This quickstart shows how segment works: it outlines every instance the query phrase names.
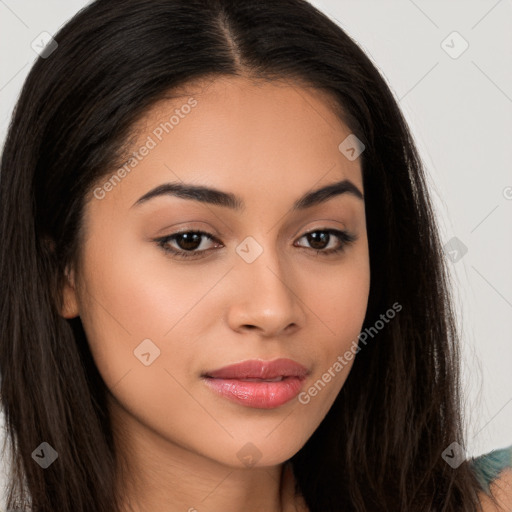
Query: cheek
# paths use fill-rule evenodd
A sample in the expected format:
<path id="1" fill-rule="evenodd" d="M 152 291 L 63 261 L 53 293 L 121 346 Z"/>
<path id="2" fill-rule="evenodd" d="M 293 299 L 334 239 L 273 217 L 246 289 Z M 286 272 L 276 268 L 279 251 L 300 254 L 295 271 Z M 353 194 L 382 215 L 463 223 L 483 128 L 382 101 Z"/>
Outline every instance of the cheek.
<path id="1" fill-rule="evenodd" d="M 95 364 L 102 378 L 117 402 L 143 423 L 155 426 L 173 435 L 174 423 L 168 424 L 168 419 L 173 410 L 187 410 L 185 431 L 193 432 L 194 426 L 205 422 L 204 413 L 186 390 L 189 376 L 187 372 L 193 365 L 193 358 L 198 356 L 184 341 L 198 337 L 186 315 L 191 305 L 197 302 L 197 287 L 191 286 L 180 275 L 165 275 L 136 251 L 101 252 L 91 245 L 87 258 L 85 271 L 87 290 L 82 296 L 81 318 Z M 183 337 L 183 328 L 188 336 Z"/>
<path id="2" fill-rule="evenodd" d="M 348 377 L 359 350 L 358 338 L 366 315 L 370 283 L 369 266 L 364 258 L 357 260 L 347 260 L 347 264 L 327 269 L 313 276 L 308 274 L 308 282 L 302 282 L 308 292 L 303 295 L 308 299 L 304 302 L 311 308 L 310 322 L 318 324 L 315 347 L 308 347 L 309 355 L 315 362 L 314 371 L 303 391 L 297 398 L 305 414 L 304 421 L 316 428 L 318 421 L 326 415 Z"/>
<path id="3" fill-rule="evenodd" d="M 317 265 L 317 271 L 305 274 L 302 286 L 305 302 L 311 310 L 310 321 L 318 324 L 318 334 L 316 347 L 310 349 L 312 358 L 316 363 L 313 377 L 308 384 L 303 395 L 299 399 L 299 403 L 308 404 L 317 411 L 318 416 L 326 414 L 349 375 L 358 351 L 358 337 L 362 328 L 367 309 L 370 284 L 370 271 L 366 240 L 340 264 L 323 266 Z"/>
<path id="4" fill-rule="evenodd" d="M 338 349 L 342 348 L 359 334 L 365 317 L 368 303 L 370 284 L 370 273 L 368 255 L 363 243 L 358 251 L 339 264 L 322 266 L 317 264 L 315 270 L 304 274 L 302 288 L 303 300 L 314 314 L 310 318 L 317 318 L 321 327 L 326 334 L 323 338 L 327 344 Z M 327 342 L 331 339 L 332 343 Z"/>
<path id="5" fill-rule="evenodd" d="M 115 385 L 129 370 L 130 376 L 128 380 L 141 389 L 148 372 L 139 378 L 137 373 L 143 366 L 137 356 L 140 347 L 150 347 L 150 360 L 157 355 L 150 368 L 171 368 L 180 374 L 193 365 L 194 352 L 190 350 L 200 338 L 203 329 L 217 318 L 208 300 L 202 300 L 223 274 L 224 270 L 210 268 L 206 271 L 185 271 L 183 266 L 174 262 L 150 242 L 141 243 L 125 235 L 100 233 L 88 241 L 85 251 L 83 274 L 84 290 L 80 295 L 80 315 L 95 362 L 107 385 Z M 140 345 L 149 338 L 153 344 Z"/>
<path id="6" fill-rule="evenodd" d="M 103 236 L 106 246 L 101 241 L 100 235 L 89 244 L 86 254 L 84 274 L 87 282 L 86 307 L 91 307 L 96 310 L 95 320 L 117 325 L 125 335 L 129 332 L 132 339 L 163 338 L 193 309 L 208 292 L 221 274 L 210 267 L 208 272 L 201 272 L 196 266 L 193 272 L 168 257 L 153 242 L 136 240 L 134 236 L 127 233 L 122 235 L 112 233 Z"/>

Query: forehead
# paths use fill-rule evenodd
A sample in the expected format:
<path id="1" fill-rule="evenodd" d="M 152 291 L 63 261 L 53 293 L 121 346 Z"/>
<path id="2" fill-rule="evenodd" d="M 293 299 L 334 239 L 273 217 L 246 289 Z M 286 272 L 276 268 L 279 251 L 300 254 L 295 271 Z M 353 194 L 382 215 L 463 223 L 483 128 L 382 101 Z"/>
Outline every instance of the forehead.
<path id="1" fill-rule="evenodd" d="M 129 149 L 126 153 L 125 168 L 121 182 L 112 187 L 109 197 L 132 205 L 144 191 L 167 181 L 193 182 L 239 193 L 281 190 L 291 197 L 302 195 L 304 191 L 329 182 L 349 179 L 362 190 L 362 177 L 359 159 L 349 161 L 338 147 L 351 133 L 337 114 L 339 108 L 331 94 L 289 81 L 257 81 L 236 77 L 223 77 L 194 83 L 173 92 L 152 106 L 134 126 Z M 103 183 L 117 170 L 113 169 L 111 173 L 103 178 Z"/>

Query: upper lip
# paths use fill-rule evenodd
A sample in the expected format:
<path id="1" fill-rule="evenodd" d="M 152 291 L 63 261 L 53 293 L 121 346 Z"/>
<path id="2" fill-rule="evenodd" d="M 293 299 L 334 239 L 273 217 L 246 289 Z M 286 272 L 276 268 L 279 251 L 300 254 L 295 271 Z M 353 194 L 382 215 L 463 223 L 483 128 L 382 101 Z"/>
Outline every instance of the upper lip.
<path id="1" fill-rule="evenodd" d="M 296 362 L 290 359 L 282 358 L 271 361 L 257 360 L 247 360 L 242 362 L 229 365 L 203 374 L 204 377 L 231 379 L 271 379 L 279 377 L 294 377 L 305 378 L 309 372 L 307 368 Z"/>

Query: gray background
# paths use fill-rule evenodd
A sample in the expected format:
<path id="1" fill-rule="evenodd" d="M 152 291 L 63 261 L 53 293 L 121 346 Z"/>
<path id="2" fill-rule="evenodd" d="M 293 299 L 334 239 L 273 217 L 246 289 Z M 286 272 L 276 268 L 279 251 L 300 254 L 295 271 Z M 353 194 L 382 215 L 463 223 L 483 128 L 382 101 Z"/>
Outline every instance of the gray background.
<path id="1" fill-rule="evenodd" d="M 452 273 L 456 305 L 463 346 L 463 364 L 468 455 L 476 455 L 512 444 L 512 139 L 512 0 L 446 1 L 394 0 L 314 0 L 313 4 L 325 12 L 355 39 L 379 69 L 393 91 L 409 123 L 429 175 L 429 181 L 441 228 L 443 241 L 451 249 L 446 254 Z M 89 2 L 77 0 L 48 1 L 26 0 L 0 0 L 0 45 L 2 68 L 0 79 L 0 139 L 3 143 L 12 110 L 25 78 L 36 56 L 31 44 L 43 31 L 53 34 L 76 12 Z M 467 252 L 461 251 L 462 244 L 467 248 Z M 459 55 L 467 43 L 469 47 Z"/>

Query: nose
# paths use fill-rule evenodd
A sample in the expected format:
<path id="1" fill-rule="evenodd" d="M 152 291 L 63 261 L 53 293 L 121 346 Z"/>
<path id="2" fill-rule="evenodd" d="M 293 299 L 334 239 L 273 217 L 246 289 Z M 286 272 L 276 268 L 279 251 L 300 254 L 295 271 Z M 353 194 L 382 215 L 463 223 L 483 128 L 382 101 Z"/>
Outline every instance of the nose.
<path id="1" fill-rule="evenodd" d="M 261 255 L 252 263 L 248 263 L 241 258 L 238 259 L 232 273 L 234 290 L 230 297 L 227 320 L 230 327 L 236 332 L 251 331 L 257 331 L 262 336 L 270 338 L 288 335 L 295 332 L 303 326 L 305 318 L 304 301 L 299 297 L 298 282 L 294 282 L 293 269 L 280 260 L 275 251 L 265 248 Z"/>

